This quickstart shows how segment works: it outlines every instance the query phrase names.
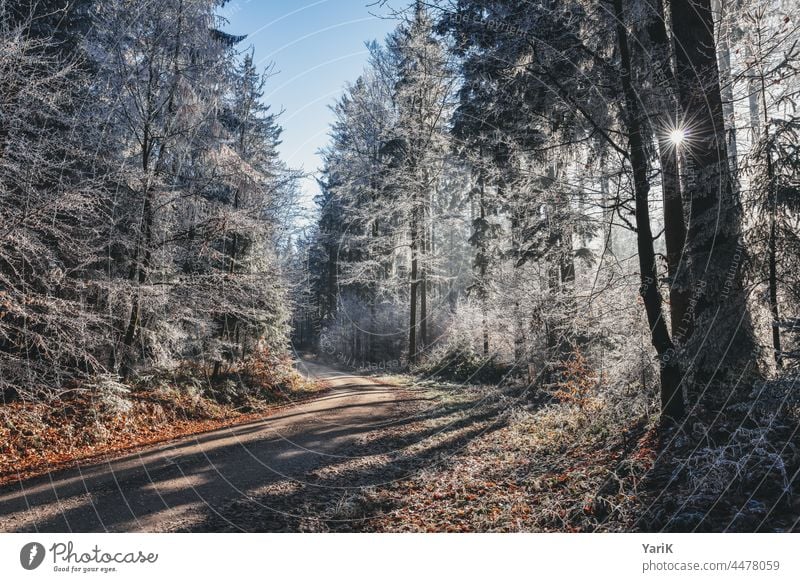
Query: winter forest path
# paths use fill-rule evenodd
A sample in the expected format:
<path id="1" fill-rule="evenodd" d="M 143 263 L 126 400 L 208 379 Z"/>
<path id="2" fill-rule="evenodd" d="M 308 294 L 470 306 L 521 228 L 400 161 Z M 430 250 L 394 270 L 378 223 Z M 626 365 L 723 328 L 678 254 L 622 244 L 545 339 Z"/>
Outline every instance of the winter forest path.
<path id="1" fill-rule="evenodd" d="M 322 397 L 290 408 L 262 420 L 185 438 L 97 464 L 77 467 L 0 488 L 0 531 L 9 532 L 183 531 L 196 529 L 209 521 L 225 520 L 223 507 L 250 498 L 250 492 L 266 486 L 293 486 L 305 482 L 311 472 L 342 458 L 341 452 L 352 448 L 361 436 L 394 422 L 403 403 L 415 399 L 408 390 L 384 384 L 373 378 L 348 374 L 318 363 L 304 360 L 297 365 L 303 373 L 328 383 L 332 389 Z M 236 525 L 229 522 L 225 526 L 236 529 Z"/>

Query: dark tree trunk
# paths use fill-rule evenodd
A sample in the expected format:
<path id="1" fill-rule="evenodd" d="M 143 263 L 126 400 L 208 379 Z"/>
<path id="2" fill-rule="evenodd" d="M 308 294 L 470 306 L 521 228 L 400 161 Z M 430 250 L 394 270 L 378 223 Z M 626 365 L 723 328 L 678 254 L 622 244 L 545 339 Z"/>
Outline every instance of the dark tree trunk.
<path id="1" fill-rule="evenodd" d="M 775 363 L 778 369 L 783 369 L 782 344 L 779 323 L 780 325 L 779 308 L 777 294 L 777 248 L 776 216 L 777 212 L 775 202 L 772 202 L 770 210 L 770 219 L 768 249 L 768 269 L 769 303 L 770 311 L 772 318 L 772 339 Z"/>
<path id="2" fill-rule="evenodd" d="M 479 246 L 479 258 L 480 295 L 482 318 L 481 324 L 482 328 L 482 348 L 484 356 L 488 356 L 490 348 L 489 335 L 487 317 L 487 291 L 486 287 L 487 265 L 487 240 L 488 232 L 484 231 L 480 237 Z M 486 208 L 485 191 L 486 181 L 483 169 L 482 168 L 479 178 L 479 209 L 481 224 L 481 228 L 485 228 L 486 220 Z"/>
<path id="3" fill-rule="evenodd" d="M 767 202 L 769 209 L 768 258 L 768 297 L 772 328 L 771 330 L 774 359 L 776 366 L 779 370 L 783 368 L 782 345 L 780 326 L 780 314 L 778 300 L 777 265 L 777 224 L 778 214 L 777 187 L 774 167 L 770 147 L 765 148 L 766 159 L 767 185 Z M 769 145 L 770 135 L 766 93 L 766 83 L 762 73 L 760 80 L 761 84 L 760 93 L 763 113 L 764 131 L 764 142 Z"/>
<path id="4" fill-rule="evenodd" d="M 734 179 L 732 187 L 737 188 L 736 178 L 738 171 L 738 158 L 733 86 L 733 80 L 731 72 L 731 52 L 730 47 L 731 25 L 731 16 L 728 12 L 727 0 L 714 0 L 713 10 L 717 13 L 718 23 L 718 57 L 721 79 L 721 95 L 723 102 L 723 115 L 725 123 L 727 149 L 729 157 L 730 170 Z"/>
<path id="5" fill-rule="evenodd" d="M 329 244 L 328 249 L 327 276 L 327 294 L 325 312 L 322 319 L 332 320 L 335 316 L 337 309 L 337 263 L 336 246 L 333 244 Z"/>
<path id="6" fill-rule="evenodd" d="M 678 144 L 670 144 L 667 135 L 659 135 L 657 140 L 659 147 L 659 157 L 662 175 L 662 188 L 664 211 L 664 230 L 670 286 L 669 295 L 672 340 L 676 344 L 680 343 L 686 331 L 690 331 L 688 317 L 690 298 L 690 286 L 687 280 L 686 262 L 683 256 L 686 242 L 686 228 L 683 199 L 680 185 Z M 677 128 L 679 121 L 677 117 L 677 89 L 675 77 L 671 62 L 672 53 L 667 28 L 663 0 L 656 0 L 647 30 L 649 35 L 656 67 L 657 107 L 664 115 L 668 116 L 670 128 Z"/>
<path id="7" fill-rule="evenodd" d="M 613 227 L 614 209 L 616 201 L 614 196 L 612 196 L 609 190 L 609 180 L 608 176 L 604 175 L 600 177 L 600 182 L 603 210 L 603 217 L 604 225 L 606 229 L 604 233 L 604 239 L 603 256 L 609 254 L 613 256 L 614 252 Z"/>
<path id="8" fill-rule="evenodd" d="M 564 193 L 556 192 L 554 201 L 547 204 L 546 210 L 548 214 L 549 232 L 548 282 L 552 295 L 558 299 L 557 315 L 553 317 L 548 336 L 548 351 L 555 361 L 551 371 L 554 381 L 565 368 L 565 365 L 574 357 L 576 336 L 574 326 L 577 307 L 575 296 L 575 268 L 572 229 L 568 223 L 571 218 L 569 214 L 570 201 Z M 558 161 L 551 161 L 548 170 L 548 184 L 551 188 L 557 183 L 561 169 Z"/>
<path id="9" fill-rule="evenodd" d="M 152 188 L 150 180 L 151 153 L 154 145 L 150 138 L 150 125 L 145 125 L 142 144 L 141 161 L 144 183 L 142 189 L 143 202 L 142 207 L 142 216 L 130 278 L 138 283 L 137 291 L 132 298 L 132 305 L 123 341 L 125 346 L 129 347 L 133 345 L 141 318 L 141 286 L 145 284 L 147 280 L 151 255 L 150 249 L 152 238 L 153 219 L 152 212 Z M 123 374 L 127 376 L 130 371 L 127 366 Z"/>
<path id="10" fill-rule="evenodd" d="M 517 366 L 521 366 L 526 355 L 526 329 L 521 307 L 518 298 L 513 305 L 514 330 L 514 360 Z M 520 210 L 515 206 L 511 214 L 511 226 L 510 230 L 511 240 L 511 251 L 514 262 L 514 289 L 518 288 L 520 277 L 519 261 L 520 257 L 520 226 L 522 219 Z M 504 199 L 504 184 L 501 182 L 498 186 L 498 199 Z"/>
<path id="11" fill-rule="evenodd" d="M 427 254 L 428 240 L 428 235 L 426 227 L 425 210 L 423 206 L 422 213 L 423 218 L 420 227 L 421 236 L 420 245 L 422 252 L 422 258 L 420 268 L 420 281 L 419 285 L 420 303 L 419 342 L 418 351 L 422 352 L 425 348 L 428 342 L 428 301 Z"/>
<path id="12" fill-rule="evenodd" d="M 644 304 L 651 335 L 651 342 L 659 356 L 662 414 L 663 419 L 678 419 L 684 416 L 685 410 L 680 384 L 681 373 L 678 361 L 673 355 L 674 349 L 665 320 L 662 306 L 663 302 L 658 285 L 658 274 L 649 213 L 649 196 L 648 169 L 639 101 L 632 82 L 632 63 L 625 24 L 622 0 L 614 0 L 617 37 L 622 67 L 621 78 L 626 111 L 624 116 L 627 126 L 634 186 L 636 231 L 641 283 L 640 291 Z"/>
<path id="13" fill-rule="evenodd" d="M 668 272 L 670 284 L 669 294 L 672 337 L 676 343 L 680 343 L 687 332 L 691 333 L 687 319 L 691 297 L 687 276 L 684 254 L 686 239 L 686 228 L 676 152 L 669 149 L 662 143 L 660 147 L 660 161 L 662 173 L 662 188 L 664 211 L 664 227 Z"/>
<path id="14" fill-rule="evenodd" d="M 693 293 L 692 301 L 695 330 L 702 329 L 703 333 L 693 333 L 686 338 L 686 354 L 695 386 L 701 387 L 724 374 L 737 374 L 747 367 L 757 351 L 742 282 L 742 265 L 744 258 L 741 205 L 733 188 L 730 173 L 710 0 L 672 0 L 670 4 L 676 55 L 676 74 L 680 103 L 687 126 L 686 165 L 687 174 L 686 195 L 690 207 L 686 246 Z M 703 389 L 703 393 L 712 396 L 712 392 Z"/>
<path id="15" fill-rule="evenodd" d="M 572 229 L 571 227 L 564 228 L 562 224 L 559 235 L 560 255 L 559 265 L 560 289 L 563 299 L 565 315 L 561 326 L 559 351 L 561 362 L 567 362 L 573 358 L 576 348 L 577 335 L 574 327 L 575 317 L 577 313 L 577 304 L 575 296 L 575 265 Z M 565 211 L 569 204 L 569 200 L 563 200 L 562 205 Z"/>

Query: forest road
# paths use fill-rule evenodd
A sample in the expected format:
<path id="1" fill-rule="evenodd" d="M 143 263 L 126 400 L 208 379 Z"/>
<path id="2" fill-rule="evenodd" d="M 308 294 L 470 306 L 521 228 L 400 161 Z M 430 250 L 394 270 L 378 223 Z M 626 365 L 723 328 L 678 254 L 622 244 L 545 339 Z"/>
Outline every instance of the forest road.
<path id="1" fill-rule="evenodd" d="M 220 512 L 216 509 L 235 500 L 247 498 L 250 491 L 282 480 L 291 486 L 316 468 L 330 464 L 343 457 L 336 451 L 354 450 L 360 435 L 394 422 L 406 390 L 378 383 L 375 379 L 345 373 L 316 362 L 301 360 L 297 367 L 309 376 L 328 382 L 332 389 L 320 398 L 290 407 L 262 420 L 181 439 L 97 464 L 76 467 L 0 488 L 0 532 L 156 532 L 186 530 Z"/>

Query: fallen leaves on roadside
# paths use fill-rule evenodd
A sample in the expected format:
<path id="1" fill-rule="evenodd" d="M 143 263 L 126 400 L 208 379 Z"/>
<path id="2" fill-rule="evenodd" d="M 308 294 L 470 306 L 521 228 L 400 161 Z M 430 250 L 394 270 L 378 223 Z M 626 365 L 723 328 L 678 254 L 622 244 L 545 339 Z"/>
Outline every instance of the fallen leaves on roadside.
<path id="1" fill-rule="evenodd" d="M 16 402 L 0 407 L 0 486 L 13 482 L 71 467 L 79 463 L 93 463 L 150 446 L 180 438 L 259 420 L 276 412 L 319 395 L 327 387 L 321 386 L 315 391 L 305 386 L 302 392 L 283 395 L 281 403 L 266 403 L 253 398 L 245 408 L 219 404 L 204 398 L 177 391 L 146 391 L 130 394 L 131 405 L 127 412 L 104 416 L 98 413 L 96 403 L 90 398 L 81 395 L 62 402 L 56 408 L 46 403 Z"/>

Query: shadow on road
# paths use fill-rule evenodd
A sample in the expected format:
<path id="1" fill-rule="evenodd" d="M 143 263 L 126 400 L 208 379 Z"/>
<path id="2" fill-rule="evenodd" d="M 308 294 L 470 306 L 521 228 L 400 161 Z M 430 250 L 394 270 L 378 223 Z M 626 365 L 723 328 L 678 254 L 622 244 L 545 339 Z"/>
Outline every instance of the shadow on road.
<path id="1" fill-rule="evenodd" d="M 465 402 L 448 404 L 433 400 L 420 390 L 391 388 L 360 377 L 337 375 L 338 386 L 329 395 L 268 419 L 191 438 L 95 466 L 67 470 L 0 489 L 0 531 L 73 532 L 108 531 L 296 531 L 308 529 L 308 522 L 325 522 L 325 530 L 357 531 L 371 518 L 390 507 L 360 507 L 354 516 L 335 515 L 335 508 L 365 489 L 407 477 L 436 464 L 447 463 L 448 456 L 478 435 L 498 428 L 505 423 L 505 405 L 500 402 Z"/>

